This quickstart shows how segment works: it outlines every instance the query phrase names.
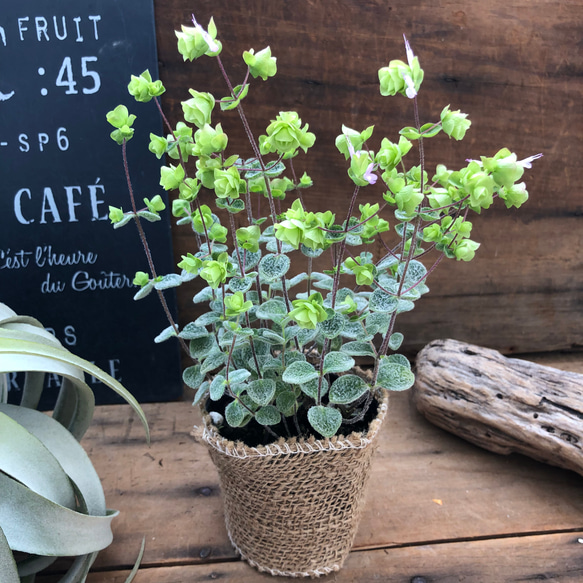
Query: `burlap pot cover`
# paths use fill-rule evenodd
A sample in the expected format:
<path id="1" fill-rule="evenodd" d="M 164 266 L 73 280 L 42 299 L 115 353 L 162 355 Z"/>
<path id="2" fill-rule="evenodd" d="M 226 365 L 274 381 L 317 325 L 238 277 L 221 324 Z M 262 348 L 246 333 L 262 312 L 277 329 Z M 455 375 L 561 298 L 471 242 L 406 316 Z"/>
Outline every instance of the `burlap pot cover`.
<path id="1" fill-rule="evenodd" d="M 377 396 L 379 404 L 378 413 L 366 432 L 320 440 L 282 439 L 268 446 L 250 447 L 224 439 L 216 431 L 207 414 L 203 414 L 205 427 L 195 429 L 193 436 L 207 445 L 212 459 L 218 470 L 224 503 L 226 527 L 232 544 L 238 553 L 253 566 L 274 575 L 294 577 L 317 577 L 340 569 L 350 550 L 357 530 L 377 437 L 388 408 L 388 393 L 384 391 Z"/>

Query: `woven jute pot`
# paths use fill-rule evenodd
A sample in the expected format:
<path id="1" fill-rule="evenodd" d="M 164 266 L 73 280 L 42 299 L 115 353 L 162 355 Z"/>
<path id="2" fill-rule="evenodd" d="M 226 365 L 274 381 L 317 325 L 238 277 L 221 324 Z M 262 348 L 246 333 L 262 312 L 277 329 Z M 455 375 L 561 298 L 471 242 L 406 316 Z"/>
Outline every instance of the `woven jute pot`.
<path id="1" fill-rule="evenodd" d="M 203 411 L 204 426 L 194 430 L 193 435 L 198 441 L 205 443 L 218 470 L 224 505 L 226 526 L 231 542 L 238 553 L 252 566 L 275 575 L 294 577 L 316 577 L 340 570 L 352 546 L 360 518 L 377 437 L 388 408 L 388 392 L 377 393 L 378 412 L 366 431 L 327 439 L 282 439 L 267 446 L 250 447 L 238 442 L 229 441 L 218 434 L 208 415 Z"/>

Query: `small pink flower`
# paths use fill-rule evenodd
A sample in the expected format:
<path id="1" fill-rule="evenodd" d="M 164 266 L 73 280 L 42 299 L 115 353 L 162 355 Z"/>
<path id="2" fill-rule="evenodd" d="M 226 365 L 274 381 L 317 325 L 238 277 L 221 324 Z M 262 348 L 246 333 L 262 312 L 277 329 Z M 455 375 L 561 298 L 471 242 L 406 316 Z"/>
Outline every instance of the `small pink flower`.
<path id="1" fill-rule="evenodd" d="M 375 184 L 378 178 L 378 176 L 374 173 L 375 165 L 372 161 L 367 167 L 365 172 L 362 177 L 370 184 Z M 369 153 L 361 149 L 356 153 L 349 137 L 345 133 L 344 135 L 347 141 L 347 145 L 350 156 L 352 158 L 355 156 L 359 156 L 362 154 L 367 154 Z"/>
<path id="2" fill-rule="evenodd" d="M 543 153 L 541 153 L 528 157 L 522 161 L 518 161 L 517 164 L 523 167 L 528 169 L 532 168 L 532 162 L 543 157 Z"/>
<path id="3" fill-rule="evenodd" d="M 367 168 L 366 171 L 363 176 L 364 180 L 365 180 L 370 184 L 375 184 L 378 178 L 378 177 L 374 172 L 374 164 L 370 163 Z"/>
<path id="4" fill-rule="evenodd" d="M 406 93 L 408 98 L 412 99 L 417 96 L 417 92 L 413 81 L 410 75 L 404 73 L 403 78 L 407 86 Z M 403 35 L 406 51 L 408 64 L 411 69 L 413 66 L 414 54 L 407 39 L 405 35 Z"/>
<path id="5" fill-rule="evenodd" d="M 210 35 L 202 26 L 198 24 L 194 15 L 192 15 L 192 21 L 194 26 L 203 37 L 203 38 L 208 45 L 211 52 L 215 52 L 219 50 L 219 46 Z"/>

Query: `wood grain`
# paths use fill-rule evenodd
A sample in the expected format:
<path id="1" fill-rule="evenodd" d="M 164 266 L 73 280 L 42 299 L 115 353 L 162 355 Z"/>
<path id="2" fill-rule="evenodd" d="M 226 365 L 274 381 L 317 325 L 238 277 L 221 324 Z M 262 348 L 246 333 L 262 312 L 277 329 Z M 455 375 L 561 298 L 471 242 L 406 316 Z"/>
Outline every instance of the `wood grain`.
<path id="1" fill-rule="evenodd" d="M 547 463 L 575 471 L 583 475 L 582 423 L 583 417 L 583 375 L 564 371 L 523 360 L 506 358 L 497 351 L 453 340 L 438 340 L 431 343 L 420 352 L 416 361 L 416 381 L 413 390 L 413 398 L 418 410 L 431 422 L 481 447 L 500 454 L 519 453 Z"/>
<path id="2" fill-rule="evenodd" d="M 579 583 L 583 577 L 582 547 L 579 539 L 583 532 L 481 541 L 469 541 L 447 544 L 436 544 L 352 553 L 339 573 L 317 579 L 323 583 L 376 583 L 380 581 L 387 583 L 458 583 L 462 581 L 472 583 L 533 582 L 549 580 L 559 583 Z M 217 580 L 240 583 L 273 582 L 274 578 L 254 571 L 241 561 L 216 564 L 145 568 L 139 574 L 136 583 L 191 583 Z M 128 571 L 89 574 L 88 583 L 124 583 Z"/>
<path id="3" fill-rule="evenodd" d="M 402 126 L 412 124 L 412 111 L 407 98 L 381 98 L 377 86 L 377 70 L 393 58 L 405 58 L 401 34 L 406 33 L 427 74 L 419 98 L 422 121 L 434 119 L 446 103 L 468 113 L 474 124 L 463 143 L 455 143 L 442 136 L 426 143 L 428 168 L 441 161 L 455 169 L 467 158 L 496 152 L 503 144 L 523 157 L 543 151 L 544 156 L 526 176 L 531 198 L 522 209 L 508 212 L 501 206 L 474 219 L 474 237 L 483 243 L 475 260 L 467 265 L 446 261 L 429 281 L 432 291 L 412 313 L 403 316 L 401 327 L 406 334 L 406 351 L 414 352 L 435 337 L 454 337 L 504 351 L 518 353 L 576 349 L 583 346 L 583 312 L 580 308 L 583 273 L 581 216 L 583 209 L 580 129 L 583 125 L 581 62 L 574 49 L 581 38 L 582 4 L 571 0 L 544 0 L 510 3 L 500 0 L 452 0 L 430 3 L 419 0 L 366 0 L 290 1 L 250 0 L 240 4 L 224 0 L 198 0 L 195 15 L 204 24 L 214 15 L 224 47 L 223 60 L 236 83 L 243 74 L 240 56 L 243 50 L 270 45 L 278 60 L 278 75 L 267 82 L 255 82 L 244 104 L 253 130 L 258 136 L 278 111 L 296 108 L 318 138 L 309 156 L 300 155 L 295 161 L 297 172 L 308 171 L 316 185 L 304 195 L 312 211 L 330 208 L 341 216 L 345 213 L 352 190 L 343 159 L 333 145 L 342 123 L 358 129 L 374 124 L 376 129 L 371 144 L 375 148 L 383 135 L 394 137 Z M 193 4 L 184 0 L 155 0 L 161 78 L 168 88 L 162 103 L 171 120 L 176 121 L 189 87 L 225 94 L 225 87 L 211 58 L 185 64 L 175 50 L 174 29 L 189 21 Z M 237 114 L 227 112 L 219 118 L 230 137 L 230 151 L 243 155 L 247 151 Z M 184 324 L 197 316 L 197 307 L 191 304 L 192 290 L 178 289 L 180 317 Z M 187 229 L 173 229 L 176 257 L 193 250 L 194 242 Z M 362 202 L 377 202 L 382 194 L 381 186 L 362 189 Z"/>
<path id="4" fill-rule="evenodd" d="M 476 447 L 430 424 L 415 409 L 406 393 L 392 395 L 387 422 L 382 429 L 361 524 L 355 543 L 355 549 L 382 549 L 467 539 L 518 536 L 535 533 L 583 530 L 582 478 L 575 473 L 547 466 L 520 456 L 500 456 Z M 192 442 L 188 431 L 199 419 L 187 402 L 144 405 L 152 431 L 152 444 L 147 448 L 140 425 L 127 406 L 104 406 L 98 408 L 95 420 L 83 441 L 104 484 L 108 506 L 122 511 L 113 523 L 115 542 L 99 555 L 95 568 L 109 570 L 132 565 L 144 535 L 147 543 L 143 565 L 160 567 L 236 560 L 224 527 L 222 504 L 216 471 L 203 447 Z"/>

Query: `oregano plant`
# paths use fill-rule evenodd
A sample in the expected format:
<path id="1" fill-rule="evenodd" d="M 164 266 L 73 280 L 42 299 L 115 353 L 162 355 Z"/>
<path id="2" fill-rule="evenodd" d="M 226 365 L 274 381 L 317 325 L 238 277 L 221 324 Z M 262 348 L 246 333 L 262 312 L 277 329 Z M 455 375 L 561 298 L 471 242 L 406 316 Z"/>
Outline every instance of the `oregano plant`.
<path id="1" fill-rule="evenodd" d="M 278 72 L 271 48 L 244 51 L 240 84 L 234 85 L 221 60 L 222 46 L 213 20 L 204 28 L 195 19 L 176 33 L 179 51 L 185 62 L 207 57 L 215 60 L 228 94 L 220 98 L 200 88 L 189 89 L 182 104 L 183 120 L 172 126 L 163 114 L 159 98 L 165 91 L 161 81 L 153 81 L 148 71 L 132 77 L 127 90 L 139 102 L 154 102 L 164 120 L 166 135 L 150 135 L 150 152 L 167 163 L 161 168 L 160 187 L 175 194 L 171 210 L 177 224 L 192 229 L 197 246 L 178 263 L 179 273 L 157 275 L 141 221 L 158 221 L 165 206 L 160 194 L 138 206 L 132 189 L 126 154 L 136 117 L 122 104 L 106 115 L 114 130 L 110 136 L 121 146 L 130 198 L 130 210 L 110 207 L 110 218 L 115 229 L 134 221 L 144 246 L 149 272 L 136 272 L 137 300 L 158 292 L 170 324 L 155 340 L 160 342 L 176 336 L 194 363 L 183 372 L 184 383 L 196 391 L 194 403 L 209 399 L 214 424 L 236 430 L 240 439 L 253 428 L 259 429 L 265 442 L 284 437 L 314 434 L 325 437 L 348 432 L 365 417 L 377 390 L 402 391 L 412 387 L 415 378 L 408 359 L 398 353 L 404 336 L 395 329 L 398 314 L 412 310 L 417 300 L 429 291 L 426 280 L 443 258 L 471 261 L 480 244 L 471 238 L 470 212 L 480 213 L 500 199 L 507 208 L 520 206 L 529 198 L 522 175 L 541 154 L 521 160 L 506 148 L 463 164 L 460 169 L 426 168 L 424 150 L 427 142 L 442 134 L 456 141 L 462 140 L 472 124 L 467 115 L 446 105 L 437 120 L 422 121 L 417 98 L 425 73 L 405 38 L 406 61 L 394 60 L 377 72 L 382 96 L 401 95 L 411 101 L 413 125 L 404 127 L 395 138 L 373 138 L 373 125 L 361 131 L 343 125 L 334 145 L 347 162 L 347 185 L 353 187 L 345 213 L 311 212 L 304 203 L 303 190 L 313 186 L 311 178 L 296 167 L 296 161 L 314 145 L 316 137 L 295 111 L 279 112 L 257 139 L 253 134 L 243 106 L 254 79 L 268 80 Z M 200 279 L 193 302 L 208 304 L 208 310 L 181 329 L 172 318 L 162 295 L 165 289 L 187 284 Z M 217 118 L 237 112 L 249 141 L 249 153 L 230 153 L 229 140 Z M 313 270 L 313 261 L 329 249 L 332 261 L 324 273 Z M 355 368 L 355 357 L 372 357 L 375 365 L 368 375 Z M 376 190 L 378 201 L 374 204 L 358 202 L 363 188 Z M 373 256 L 371 244 L 379 238 L 384 251 L 381 257 Z M 201 194 L 214 199 L 217 212 L 201 201 Z"/>

